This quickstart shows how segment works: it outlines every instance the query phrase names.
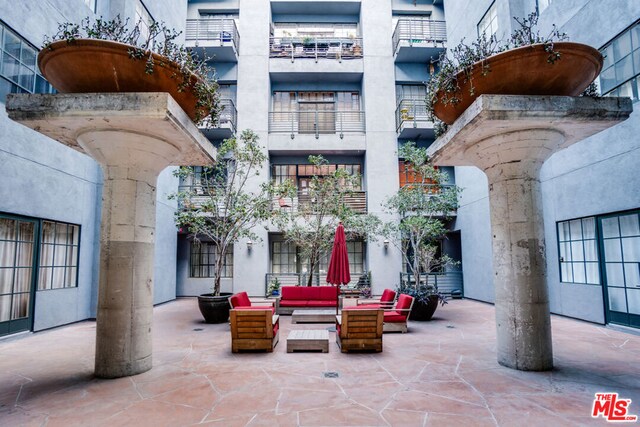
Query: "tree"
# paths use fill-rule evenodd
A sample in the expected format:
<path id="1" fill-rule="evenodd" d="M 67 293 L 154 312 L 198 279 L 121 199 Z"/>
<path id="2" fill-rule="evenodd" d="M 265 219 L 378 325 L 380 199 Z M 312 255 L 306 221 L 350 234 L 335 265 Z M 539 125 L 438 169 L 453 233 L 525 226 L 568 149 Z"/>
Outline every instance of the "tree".
<path id="1" fill-rule="evenodd" d="M 174 173 L 184 181 L 195 184 L 173 195 L 183 207 L 175 213 L 176 225 L 187 228 L 196 245 L 203 238 L 210 240 L 215 247 L 217 256 L 214 268 L 213 294 L 220 295 L 220 281 L 225 258 L 232 245 L 242 238 L 256 240 L 260 238 L 251 230 L 258 225 L 272 218 L 279 213 L 272 209 L 272 201 L 277 188 L 270 183 L 260 185 L 254 192 L 250 190 L 251 180 L 258 176 L 260 170 L 268 159 L 263 148 L 258 143 L 258 136 L 250 130 L 244 130 L 239 139 L 233 138 L 225 140 L 218 149 L 214 164 L 198 169 L 191 167 L 181 167 Z"/>
<path id="2" fill-rule="evenodd" d="M 309 156 L 309 162 L 314 166 L 314 173 L 305 192 L 298 195 L 298 203 L 296 208 L 290 210 L 276 220 L 276 224 L 283 231 L 285 241 L 298 246 L 302 260 L 308 260 L 310 274 L 307 283 L 307 287 L 312 285 L 315 272 L 321 261 L 321 257 L 331 251 L 335 232 L 337 225 L 341 221 L 345 228 L 347 239 L 360 238 L 366 239 L 376 228 L 377 218 L 369 215 L 357 213 L 349 204 L 347 200 L 360 185 L 361 176 L 357 175 L 351 175 L 347 170 L 330 165 L 322 156 Z M 296 197 L 296 187 L 294 183 L 288 182 L 287 196 Z"/>
<path id="3" fill-rule="evenodd" d="M 404 263 L 415 279 L 418 288 L 421 274 L 455 263 L 445 255 L 438 257 L 436 242 L 444 237 L 447 231 L 445 222 L 457 208 L 460 188 L 456 186 L 443 185 L 447 182 L 447 174 L 434 167 L 430 162 L 426 153 L 426 149 L 417 147 L 412 141 L 399 148 L 399 157 L 405 160 L 411 179 L 394 195 L 388 199 L 385 205 L 386 211 L 397 216 L 399 220 L 383 223 L 381 234 L 400 250 Z"/>

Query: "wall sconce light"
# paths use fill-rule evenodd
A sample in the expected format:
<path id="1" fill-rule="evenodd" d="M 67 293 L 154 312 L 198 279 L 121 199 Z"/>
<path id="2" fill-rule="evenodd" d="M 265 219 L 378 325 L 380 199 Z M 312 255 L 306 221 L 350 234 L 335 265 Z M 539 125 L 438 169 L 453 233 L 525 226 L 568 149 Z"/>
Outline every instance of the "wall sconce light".
<path id="1" fill-rule="evenodd" d="M 246 244 L 247 244 L 247 250 L 250 252 L 252 249 L 253 242 L 250 240 L 248 240 Z"/>
<path id="2" fill-rule="evenodd" d="M 385 253 L 388 249 L 389 245 L 389 240 L 385 239 L 383 242 Z"/>

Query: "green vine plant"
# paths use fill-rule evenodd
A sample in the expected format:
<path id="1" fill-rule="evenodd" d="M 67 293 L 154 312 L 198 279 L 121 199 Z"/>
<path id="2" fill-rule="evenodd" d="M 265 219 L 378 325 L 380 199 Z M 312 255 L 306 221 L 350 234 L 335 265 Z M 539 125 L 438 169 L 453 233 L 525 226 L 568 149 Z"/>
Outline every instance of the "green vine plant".
<path id="1" fill-rule="evenodd" d="M 152 75 L 156 66 L 167 67 L 173 64 L 177 65 L 177 70 L 170 76 L 176 80 L 178 92 L 183 92 L 192 89 L 196 97 L 196 113 L 195 122 L 210 127 L 215 126 L 222 108 L 218 91 L 219 86 L 215 80 L 215 70 L 207 64 L 211 58 L 204 55 L 197 55 L 192 49 L 188 49 L 175 41 L 182 33 L 166 26 L 164 22 L 155 22 L 148 27 L 147 36 L 143 37 L 140 29 L 142 22 L 138 21 L 135 25 L 130 25 L 128 17 L 125 21 L 118 15 L 112 20 L 84 18 L 80 23 L 60 23 L 56 34 L 50 37 L 45 36 L 43 48 L 52 49 L 52 43 L 59 41 L 65 41 L 69 44 L 73 44 L 77 39 L 91 39 L 112 41 L 130 45 L 128 52 L 129 56 L 132 60 L 145 60 L 145 73 Z"/>
<path id="2" fill-rule="evenodd" d="M 564 33 L 559 31 L 555 25 L 547 36 L 542 36 L 537 28 L 538 16 L 535 12 L 522 19 L 514 17 L 518 26 L 506 41 L 498 40 L 495 34 L 487 37 L 484 32 L 474 41 L 469 44 L 465 43 L 465 38 L 456 46 L 441 54 L 438 59 L 432 59 L 431 63 L 440 69 L 427 81 L 427 108 L 431 119 L 435 124 L 436 138 L 445 132 L 448 126 L 437 119 L 432 112 L 436 103 L 441 103 L 445 105 L 455 105 L 461 101 L 461 85 L 469 84 L 469 92 L 470 96 L 475 96 L 475 89 L 473 72 L 477 67 L 481 67 L 481 76 L 487 76 L 491 71 L 490 64 L 486 61 L 489 57 L 504 51 L 526 46 L 540 45 L 548 53 L 547 62 L 553 64 L 561 58 L 561 53 L 555 49 L 555 42 L 568 40 L 568 36 Z"/>

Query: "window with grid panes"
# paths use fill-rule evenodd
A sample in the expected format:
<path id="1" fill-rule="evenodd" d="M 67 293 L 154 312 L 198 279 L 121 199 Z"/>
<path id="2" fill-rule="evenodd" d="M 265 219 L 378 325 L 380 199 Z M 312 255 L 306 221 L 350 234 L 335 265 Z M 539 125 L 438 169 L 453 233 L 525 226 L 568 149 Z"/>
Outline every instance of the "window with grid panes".
<path id="1" fill-rule="evenodd" d="M 0 20 L 0 102 L 5 102 L 7 93 L 54 93 L 55 91 L 52 86 L 48 83 L 40 73 L 36 63 L 38 50 L 24 39 L 8 27 L 4 22 Z"/>
<path id="2" fill-rule="evenodd" d="M 76 287 L 77 285 L 77 275 L 79 252 L 80 226 L 78 225 L 49 221 L 42 221 L 42 235 L 40 247 L 40 257 L 38 279 L 38 290 L 54 289 Z"/>
<path id="3" fill-rule="evenodd" d="M 495 34 L 497 35 L 498 27 L 497 13 L 497 9 L 496 2 L 494 1 L 478 24 L 477 26 L 478 36 L 480 36 L 484 33 L 486 35 L 487 39 L 491 36 Z"/>
<path id="4" fill-rule="evenodd" d="M 640 98 L 639 94 L 640 78 L 640 21 L 638 21 L 629 28 L 619 35 L 604 47 L 600 50 L 604 57 L 604 64 L 603 69 L 600 75 L 600 85 L 601 93 L 606 96 L 622 96 L 629 97 L 636 101 Z"/>
<path id="5" fill-rule="evenodd" d="M 557 226 L 559 250 L 560 274 L 560 281 L 572 283 L 595 284 L 601 284 L 599 271 L 597 241 L 596 236 L 596 222 L 594 217 L 558 222 Z"/>
<path id="6" fill-rule="evenodd" d="M 215 268 L 218 258 L 218 252 L 216 246 L 211 243 L 205 242 L 196 243 L 192 241 L 191 246 L 190 269 L 190 277 L 195 278 L 207 278 L 214 277 Z M 233 246 L 229 246 L 225 257 L 221 275 L 224 278 L 233 278 Z"/>
<path id="7" fill-rule="evenodd" d="M 272 242 L 272 273 L 297 273 L 298 268 L 297 259 L 297 247 L 292 243 L 281 241 Z"/>

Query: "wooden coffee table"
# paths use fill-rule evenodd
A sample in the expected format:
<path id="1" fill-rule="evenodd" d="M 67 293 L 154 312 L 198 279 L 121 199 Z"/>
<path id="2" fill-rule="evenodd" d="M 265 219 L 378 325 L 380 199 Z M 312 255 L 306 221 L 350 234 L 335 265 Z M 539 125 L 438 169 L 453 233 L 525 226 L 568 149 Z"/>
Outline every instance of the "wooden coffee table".
<path id="1" fill-rule="evenodd" d="M 329 334 L 327 330 L 292 330 L 287 337 L 287 353 L 291 353 L 295 351 L 320 351 L 323 353 L 328 353 L 329 349 L 328 339 L 329 341 Z"/>
<path id="2" fill-rule="evenodd" d="M 335 309 L 321 310 L 294 310 L 292 314 L 292 324 L 301 323 L 335 323 L 336 310 Z"/>

